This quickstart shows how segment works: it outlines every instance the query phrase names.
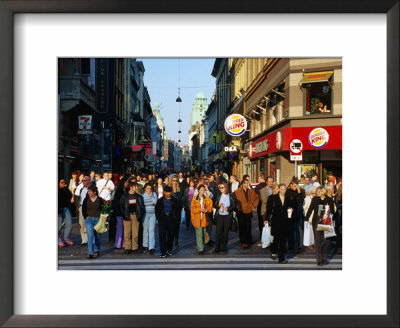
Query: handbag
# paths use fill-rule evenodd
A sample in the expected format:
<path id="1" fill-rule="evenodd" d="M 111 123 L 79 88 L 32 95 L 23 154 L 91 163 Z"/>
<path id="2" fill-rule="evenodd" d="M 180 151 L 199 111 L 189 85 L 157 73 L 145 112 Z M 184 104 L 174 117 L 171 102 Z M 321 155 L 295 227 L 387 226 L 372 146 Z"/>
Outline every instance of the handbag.
<path id="1" fill-rule="evenodd" d="M 236 217 L 232 216 L 232 219 L 230 228 L 230 232 L 234 232 L 237 233 L 238 228 L 238 224 L 236 220 Z"/>

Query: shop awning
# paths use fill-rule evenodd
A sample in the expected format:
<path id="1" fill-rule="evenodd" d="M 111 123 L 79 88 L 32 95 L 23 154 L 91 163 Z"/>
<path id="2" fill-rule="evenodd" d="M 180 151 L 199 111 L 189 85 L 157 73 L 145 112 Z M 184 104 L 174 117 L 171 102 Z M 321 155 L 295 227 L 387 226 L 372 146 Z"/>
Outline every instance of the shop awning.
<path id="1" fill-rule="evenodd" d="M 301 81 L 300 80 L 300 84 L 306 83 L 321 82 L 328 81 L 331 76 L 333 75 L 333 71 L 329 71 L 325 72 L 321 72 L 305 73 Z"/>

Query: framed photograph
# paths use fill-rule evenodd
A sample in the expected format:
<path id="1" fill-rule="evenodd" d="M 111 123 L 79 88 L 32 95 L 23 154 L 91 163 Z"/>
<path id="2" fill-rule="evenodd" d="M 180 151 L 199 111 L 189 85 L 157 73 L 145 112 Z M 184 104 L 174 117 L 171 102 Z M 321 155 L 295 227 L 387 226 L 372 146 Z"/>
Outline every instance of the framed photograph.
<path id="1" fill-rule="evenodd" d="M 187 5 L 182 1 L 165 2 L 109 1 L 76 2 L 72 1 L 4 1 L 0 3 L 0 58 L 4 68 L 0 76 L 1 146 L 3 153 L 0 157 L 1 179 L 5 187 L 0 190 L 3 217 L 0 221 L 0 295 L 0 324 L 6 327 L 63 326 L 89 327 L 114 326 L 122 327 L 161 326 L 195 327 L 204 325 L 219 326 L 322 327 L 326 326 L 395 327 L 399 326 L 398 251 L 399 217 L 397 207 L 398 189 L 390 175 L 399 172 L 398 103 L 399 67 L 399 1 L 349 1 L 341 4 L 336 1 L 308 1 L 300 6 L 294 1 L 251 3 L 236 1 L 221 3 L 209 1 Z M 312 271 L 312 281 L 325 277 L 333 287 L 329 298 L 330 308 L 324 307 L 327 302 L 314 300 L 313 286 L 302 283 L 287 284 L 295 273 L 298 281 L 307 280 L 301 271 L 251 271 L 245 274 L 226 271 L 199 271 L 189 277 L 184 271 L 145 272 L 57 271 L 57 250 L 54 245 L 55 188 L 54 183 L 57 172 L 56 155 L 57 61 L 58 57 L 147 57 L 151 56 L 179 57 L 343 57 L 343 176 L 346 180 L 345 195 L 347 217 L 357 217 L 362 203 L 364 227 L 359 227 L 353 222 L 346 223 L 351 238 L 344 239 L 348 252 L 344 255 L 343 270 L 322 277 Z M 359 191 L 360 181 L 374 179 L 373 166 L 378 155 L 385 172 L 378 176 L 384 192 L 375 194 L 374 202 L 366 201 Z M 287 298 L 300 300 L 295 304 L 280 306 Z M 276 292 L 268 281 L 276 281 L 283 293 Z M 371 128 L 381 137 L 370 141 Z M 373 76 L 382 83 L 364 83 Z M 379 102 L 371 101 L 371 95 L 378 95 Z M 371 246 L 372 238 L 379 247 Z M 360 125 L 360 111 L 364 113 Z M 371 153 L 371 146 L 377 153 Z"/>

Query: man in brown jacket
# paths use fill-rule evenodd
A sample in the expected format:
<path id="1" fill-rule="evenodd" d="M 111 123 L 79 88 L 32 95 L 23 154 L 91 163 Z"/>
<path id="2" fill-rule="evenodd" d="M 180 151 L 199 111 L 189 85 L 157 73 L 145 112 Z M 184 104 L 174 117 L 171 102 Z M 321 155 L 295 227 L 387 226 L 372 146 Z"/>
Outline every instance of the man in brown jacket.
<path id="1" fill-rule="evenodd" d="M 240 248 L 247 248 L 248 244 L 252 244 L 251 224 L 252 214 L 253 209 L 257 208 L 259 202 L 259 198 L 255 192 L 249 188 L 249 180 L 242 180 L 241 185 L 234 193 L 236 200 L 236 206 L 238 217 L 239 226 L 239 230 Z"/>

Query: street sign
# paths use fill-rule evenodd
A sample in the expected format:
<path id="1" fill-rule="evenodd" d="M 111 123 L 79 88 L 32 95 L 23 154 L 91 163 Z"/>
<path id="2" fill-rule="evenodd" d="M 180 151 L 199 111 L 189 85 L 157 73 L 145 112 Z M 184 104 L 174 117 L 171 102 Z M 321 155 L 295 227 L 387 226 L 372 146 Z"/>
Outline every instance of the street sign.
<path id="1" fill-rule="evenodd" d="M 293 155 L 298 155 L 302 154 L 303 150 L 303 145 L 301 141 L 302 140 L 297 139 L 293 139 L 290 144 L 290 153 Z"/>
<path id="2" fill-rule="evenodd" d="M 78 125 L 80 130 L 90 130 L 92 127 L 92 115 L 79 115 L 78 118 Z"/>
<path id="3" fill-rule="evenodd" d="M 302 154 L 298 155 L 292 155 L 291 153 L 290 158 L 290 160 L 293 161 L 302 161 Z"/>
<path id="4" fill-rule="evenodd" d="M 224 125 L 225 131 L 230 135 L 235 137 L 236 136 L 240 136 L 246 132 L 247 126 L 247 121 L 245 117 L 239 114 L 233 114 L 229 116 L 225 119 Z"/>

